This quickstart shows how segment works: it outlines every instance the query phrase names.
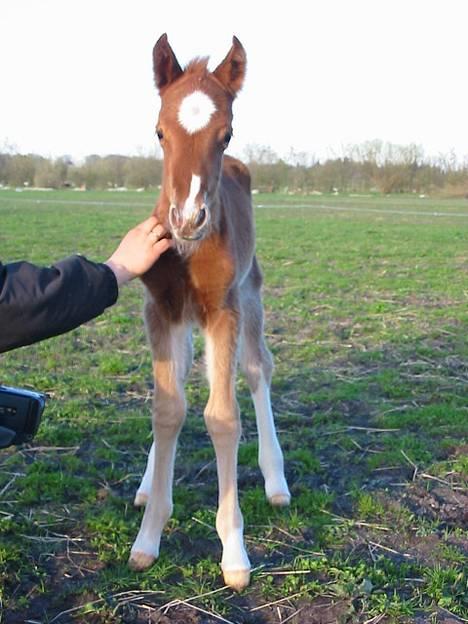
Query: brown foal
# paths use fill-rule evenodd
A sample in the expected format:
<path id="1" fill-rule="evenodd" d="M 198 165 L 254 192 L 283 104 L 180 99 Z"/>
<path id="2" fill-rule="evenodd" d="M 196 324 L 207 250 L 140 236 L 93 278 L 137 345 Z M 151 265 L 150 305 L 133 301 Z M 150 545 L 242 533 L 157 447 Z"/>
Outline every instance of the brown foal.
<path id="1" fill-rule="evenodd" d="M 250 564 L 243 540 L 243 520 L 238 501 L 237 478 L 237 452 L 241 429 L 239 410 L 235 394 L 235 378 L 238 358 L 252 393 L 259 436 L 259 463 L 264 477 L 266 496 L 272 505 L 289 505 L 290 495 L 284 474 L 283 458 L 275 430 L 270 400 L 272 358 L 264 342 L 261 292 L 262 276 L 254 252 L 255 239 L 248 169 L 239 161 L 223 154 L 232 135 L 232 103 L 244 80 L 246 65 L 245 51 L 235 36 L 229 53 L 213 72 L 207 71 L 207 59 L 196 59 L 182 70 L 164 34 L 155 45 L 153 52 L 155 83 L 162 99 L 157 131 L 164 153 L 164 168 L 162 190 L 154 213 L 172 235 L 174 245 L 143 278 L 146 289 L 145 322 L 153 356 L 154 383 L 153 426 L 154 441 L 149 454 L 146 470 L 135 499 L 135 505 L 146 505 L 141 527 L 131 551 L 130 566 L 143 571 L 158 557 L 161 533 L 172 512 L 172 480 L 177 438 L 186 415 L 184 383 L 192 362 L 191 327 L 197 323 L 205 337 L 207 374 L 211 393 L 203 415 L 216 452 L 220 501 L 215 525 L 223 547 L 221 566 L 226 584 L 239 591 L 249 584 Z"/>

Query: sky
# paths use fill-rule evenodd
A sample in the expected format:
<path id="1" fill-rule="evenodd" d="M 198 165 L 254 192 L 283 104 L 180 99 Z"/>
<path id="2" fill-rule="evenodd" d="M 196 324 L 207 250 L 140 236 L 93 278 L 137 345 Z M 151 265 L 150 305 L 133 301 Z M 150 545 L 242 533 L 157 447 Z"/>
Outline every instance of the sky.
<path id="1" fill-rule="evenodd" d="M 166 31 L 181 66 L 195 56 L 210 56 L 210 69 L 214 69 L 230 49 L 233 33 L 242 41 L 248 57 L 248 72 L 244 87 L 234 104 L 234 137 L 229 152 L 242 156 L 247 145 L 267 145 L 284 158 L 292 149 L 322 158 L 342 155 L 346 145 L 378 139 L 398 144 L 417 143 L 430 156 L 454 152 L 460 160 L 468 155 L 468 0 L 254 0 L 218 1 L 205 0 L 2 0 L 0 11 L 0 149 L 12 144 L 17 151 L 54 157 L 67 154 L 78 160 L 89 154 L 153 154 L 158 147 L 154 131 L 159 103 L 152 76 L 152 47 L 159 36 Z"/>

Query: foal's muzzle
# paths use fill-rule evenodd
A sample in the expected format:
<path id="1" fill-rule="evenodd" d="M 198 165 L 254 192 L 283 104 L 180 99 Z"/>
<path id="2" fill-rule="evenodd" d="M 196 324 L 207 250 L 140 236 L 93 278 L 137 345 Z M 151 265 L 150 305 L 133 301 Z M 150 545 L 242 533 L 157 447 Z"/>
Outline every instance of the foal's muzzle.
<path id="1" fill-rule="evenodd" d="M 174 235 L 178 238 L 186 240 L 198 240 L 203 237 L 204 232 L 209 220 L 209 211 L 207 205 L 203 203 L 199 206 L 194 206 L 188 215 L 184 215 L 184 209 L 174 204 L 170 205 L 169 216 L 169 222 Z"/>

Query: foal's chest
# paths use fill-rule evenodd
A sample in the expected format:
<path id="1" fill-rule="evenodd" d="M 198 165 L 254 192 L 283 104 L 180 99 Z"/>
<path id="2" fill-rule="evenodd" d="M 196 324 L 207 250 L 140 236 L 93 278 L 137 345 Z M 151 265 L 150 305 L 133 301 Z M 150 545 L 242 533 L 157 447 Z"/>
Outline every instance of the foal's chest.
<path id="1" fill-rule="evenodd" d="M 205 241 L 190 258 L 188 262 L 188 272 L 193 298 L 199 313 L 202 317 L 202 321 L 225 305 L 227 295 L 233 283 L 236 271 L 233 258 L 229 250 L 217 234 Z"/>

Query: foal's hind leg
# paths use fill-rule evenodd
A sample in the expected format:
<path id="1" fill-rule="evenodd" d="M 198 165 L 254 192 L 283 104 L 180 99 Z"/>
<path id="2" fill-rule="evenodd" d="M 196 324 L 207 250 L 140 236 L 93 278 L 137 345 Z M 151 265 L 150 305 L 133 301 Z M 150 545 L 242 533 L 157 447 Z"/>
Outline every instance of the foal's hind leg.
<path id="1" fill-rule="evenodd" d="M 146 483 L 144 478 L 139 490 L 144 486 L 148 494 L 147 504 L 138 535 L 132 547 L 129 564 L 133 569 L 142 570 L 150 566 L 158 556 L 161 534 L 164 527 L 172 512 L 172 491 L 173 471 L 177 438 L 185 418 L 185 400 L 183 390 L 183 383 L 190 359 L 188 332 L 188 328 L 184 326 L 166 326 L 158 320 L 159 326 L 154 323 L 151 331 L 151 314 L 147 317 L 154 356 L 155 391 L 153 409 L 153 426 L 154 444 L 148 460 Z M 152 471 L 152 479 L 148 478 Z"/>
<path id="2" fill-rule="evenodd" d="M 154 467 L 155 451 L 155 445 L 153 440 L 148 456 L 147 462 L 144 474 L 135 496 L 134 503 L 135 507 L 143 506 L 146 504 L 151 490 L 151 486 L 153 478 Z"/>
<path id="3" fill-rule="evenodd" d="M 243 327 L 241 339 L 240 364 L 249 385 L 255 409 L 259 444 L 259 463 L 265 482 L 265 491 L 270 504 L 277 506 L 287 506 L 290 502 L 290 494 L 284 473 L 284 463 L 283 456 L 276 433 L 270 398 L 270 388 L 273 365 L 271 355 L 265 343 L 263 332 L 263 309 L 260 293 L 261 275 L 255 260 L 251 273 L 244 285 L 242 303 Z"/>

